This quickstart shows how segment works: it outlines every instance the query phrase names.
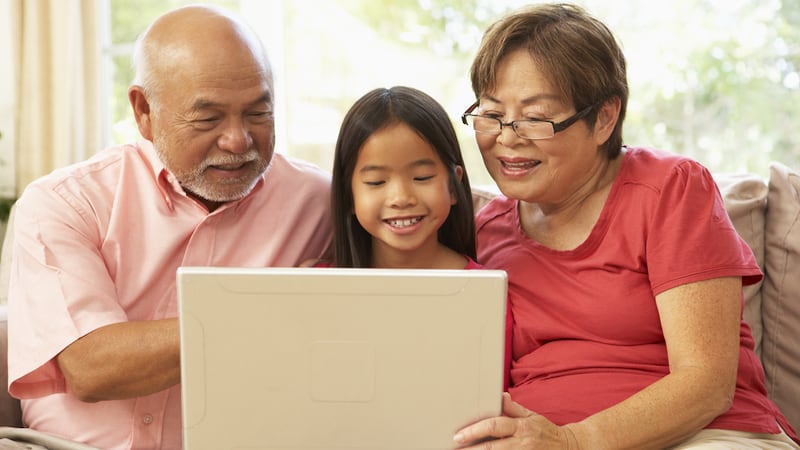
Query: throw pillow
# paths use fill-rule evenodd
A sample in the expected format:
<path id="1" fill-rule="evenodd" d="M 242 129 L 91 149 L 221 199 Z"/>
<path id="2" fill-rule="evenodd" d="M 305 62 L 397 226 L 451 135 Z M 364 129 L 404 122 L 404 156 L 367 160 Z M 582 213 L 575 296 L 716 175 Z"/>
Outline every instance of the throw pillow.
<path id="1" fill-rule="evenodd" d="M 762 314 L 764 333 L 762 344 L 762 358 L 766 375 L 767 390 L 794 427 L 800 426 L 800 347 L 800 300 L 800 173 L 774 161 L 770 166 L 766 235 L 766 278 L 764 282 Z"/>

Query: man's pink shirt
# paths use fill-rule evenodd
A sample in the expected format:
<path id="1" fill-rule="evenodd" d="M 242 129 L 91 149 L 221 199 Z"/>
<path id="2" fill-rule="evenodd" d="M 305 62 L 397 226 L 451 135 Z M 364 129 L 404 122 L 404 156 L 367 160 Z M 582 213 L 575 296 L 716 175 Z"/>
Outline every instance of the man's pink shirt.
<path id="1" fill-rule="evenodd" d="M 331 243 L 330 189 L 329 176 L 315 167 L 276 153 L 265 175 L 245 198 L 225 205 L 211 213 L 186 194 L 172 175 L 165 170 L 150 142 L 107 149 L 88 161 L 55 172 L 31 184 L 17 203 L 9 307 L 9 388 L 12 395 L 23 399 L 23 419 L 29 427 L 106 449 L 148 448 L 181 449 L 180 386 L 137 399 L 83 403 L 70 394 L 54 358 L 60 351 L 80 337 L 100 327 L 126 321 L 172 318 L 177 316 L 175 272 L 179 266 L 294 266 L 305 260 L 328 257 Z"/>

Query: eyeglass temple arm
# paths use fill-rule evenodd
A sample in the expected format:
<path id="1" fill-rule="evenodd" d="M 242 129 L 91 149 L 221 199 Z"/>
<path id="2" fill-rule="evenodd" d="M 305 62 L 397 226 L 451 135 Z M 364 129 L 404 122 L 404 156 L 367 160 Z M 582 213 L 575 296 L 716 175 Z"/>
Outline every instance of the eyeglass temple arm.
<path id="1" fill-rule="evenodd" d="M 461 116 L 462 123 L 465 125 L 468 125 L 467 119 L 467 115 L 471 113 L 479 104 L 479 101 L 476 100 L 472 105 L 467 108 Z"/>

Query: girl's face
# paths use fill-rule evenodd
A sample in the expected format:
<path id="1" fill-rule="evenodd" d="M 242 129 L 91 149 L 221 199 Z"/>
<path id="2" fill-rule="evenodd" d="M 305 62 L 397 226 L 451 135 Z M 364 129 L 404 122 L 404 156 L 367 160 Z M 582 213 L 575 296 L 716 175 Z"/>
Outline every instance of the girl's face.
<path id="1" fill-rule="evenodd" d="M 359 151 L 351 182 L 355 216 L 360 224 L 372 237 L 372 262 L 375 267 L 415 266 L 422 267 L 445 247 L 438 242 L 437 232 L 448 216 L 451 207 L 457 200 L 451 191 L 448 171 L 433 147 L 405 123 L 397 123 L 381 129 L 368 138 Z M 460 166 L 455 174 L 460 177 L 462 172 Z"/>

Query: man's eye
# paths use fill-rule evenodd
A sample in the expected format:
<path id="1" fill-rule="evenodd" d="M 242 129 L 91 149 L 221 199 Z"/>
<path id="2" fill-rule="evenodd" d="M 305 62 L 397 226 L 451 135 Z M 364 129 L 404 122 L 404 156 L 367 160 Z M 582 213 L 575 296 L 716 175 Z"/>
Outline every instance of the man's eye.
<path id="1" fill-rule="evenodd" d="M 260 112 L 252 112 L 247 115 L 254 120 L 264 121 L 272 118 L 272 112 L 268 111 L 264 111 Z"/>
<path id="2" fill-rule="evenodd" d="M 208 117 L 206 118 L 200 118 L 192 120 L 191 123 L 194 128 L 201 130 L 210 130 L 216 127 L 219 122 L 219 119 L 215 117 Z"/>

